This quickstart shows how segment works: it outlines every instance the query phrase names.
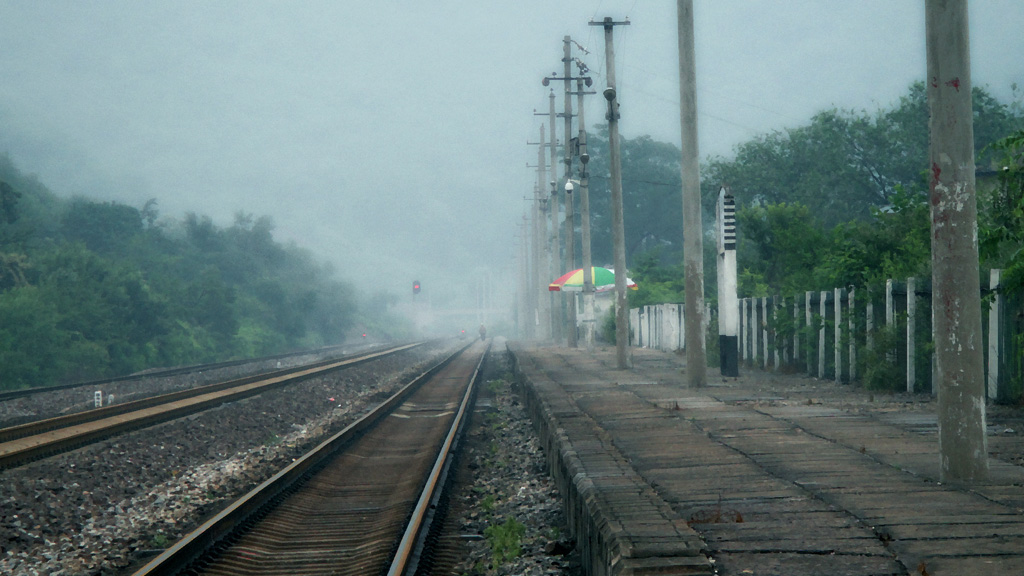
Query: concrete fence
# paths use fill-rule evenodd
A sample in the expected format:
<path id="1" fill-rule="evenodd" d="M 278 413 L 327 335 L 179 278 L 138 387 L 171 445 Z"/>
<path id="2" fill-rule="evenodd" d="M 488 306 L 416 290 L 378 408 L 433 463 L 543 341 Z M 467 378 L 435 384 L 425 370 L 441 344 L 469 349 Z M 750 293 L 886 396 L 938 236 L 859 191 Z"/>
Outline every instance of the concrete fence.
<path id="1" fill-rule="evenodd" d="M 738 301 L 740 323 L 737 354 L 743 369 L 780 370 L 843 383 L 883 380 L 883 388 L 935 394 L 930 278 L 907 278 L 873 286 L 836 288 L 823 291 L 809 291 L 788 296 L 743 298 Z M 1004 294 L 999 290 L 1001 270 L 991 270 L 988 286 L 982 290 L 984 353 L 988 399 L 1004 403 L 1024 403 L 1024 294 Z M 685 322 L 682 304 L 659 304 L 630 309 L 630 345 L 672 352 L 684 351 Z M 705 309 L 705 331 L 714 326 L 718 310 L 709 304 Z"/>
<path id="2" fill-rule="evenodd" d="M 680 303 L 651 305 L 631 309 L 629 322 L 630 328 L 630 346 L 674 352 L 684 351 L 685 347 L 685 326 L 684 305 Z M 709 319 L 713 318 L 715 312 L 710 305 L 705 305 L 704 330 L 707 333 Z"/>
<path id="3" fill-rule="evenodd" d="M 809 291 L 784 297 L 741 298 L 739 302 L 740 327 L 738 356 L 743 367 L 805 373 L 813 377 L 844 383 L 882 378 L 887 380 L 887 388 L 900 387 L 908 392 L 935 393 L 930 279 L 908 278 L 903 281 L 887 280 L 884 285 L 868 287 L 846 287 L 823 291 Z M 988 399 L 1006 402 L 1020 402 L 1024 349 L 1024 298 L 1009 298 L 998 291 L 1000 270 L 992 270 L 988 288 L 983 289 L 983 307 L 987 307 L 987 314 L 983 314 L 983 331 Z"/>

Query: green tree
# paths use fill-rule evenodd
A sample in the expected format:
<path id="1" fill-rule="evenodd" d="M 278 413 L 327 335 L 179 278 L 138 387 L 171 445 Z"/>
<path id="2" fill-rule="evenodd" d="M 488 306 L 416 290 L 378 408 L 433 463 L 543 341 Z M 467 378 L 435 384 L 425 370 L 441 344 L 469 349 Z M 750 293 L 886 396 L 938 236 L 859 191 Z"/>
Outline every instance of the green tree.
<path id="1" fill-rule="evenodd" d="M 136 236 L 142 233 L 143 227 L 142 215 L 138 209 L 122 204 L 112 202 L 100 203 L 83 198 L 76 198 L 69 201 L 61 223 L 61 231 L 65 239 L 70 242 L 82 242 L 91 251 L 106 255 L 121 255 Z"/>
<path id="2" fill-rule="evenodd" d="M 814 283 L 814 270 L 821 257 L 826 236 L 822 230 L 820 222 L 812 216 L 810 209 L 805 205 L 780 203 L 740 208 L 736 216 L 738 233 L 737 268 L 740 273 L 739 296 L 764 296 L 773 293 L 783 293 L 809 289 Z"/>
<path id="3" fill-rule="evenodd" d="M 682 226 L 681 176 L 679 166 L 681 153 L 677 147 L 669 143 L 658 142 L 646 135 L 631 139 L 622 138 L 620 147 L 622 160 L 623 204 L 627 265 L 632 265 L 637 254 L 656 250 L 662 262 L 669 262 L 681 252 L 683 235 Z M 588 135 L 588 152 L 592 158 L 589 167 L 593 261 L 596 265 L 609 264 L 613 261 L 610 169 L 607 156 L 608 144 L 606 126 L 602 126 L 594 136 Z"/>
<path id="4" fill-rule="evenodd" d="M 637 284 L 637 290 L 629 294 L 630 307 L 640 307 L 651 304 L 672 303 L 684 303 L 685 291 L 683 265 L 678 263 L 673 265 L 662 265 L 659 251 L 656 249 L 636 256 L 630 271 L 631 276 Z"/>
<path id="5" fill-rule="evenodd" d="M 1018 292 L 1024 289 L 1024 130 L 1020 130 L 994 143 L 990 150 L 997 157 L 996 184 L 986 193 L 979 194 L 981 207 L 979 219 L 980 253 L 983 265 L 993 268 L 1004 268 L 1001 285 L 1006 292 Z"/>
<path id="6" fill-rule="evenodd" d="M 928 164 L 928 105 L 923 83 L 919 82 L 912 85 L 894 108 L 873 113 L 834 109 L 816 114 L 808 125 L 774 132 L 738 146 L 734 159 L 712 158 L 706 165 L 702 192 L 707 206 L 713 206 L 720 184 L 728 184 L 739 204 L 766 203 L 799 203 L 807 206 L 827 228 L 852 220 L 869 220 L 873 209 L 890 205 L 899 188 L 915 195 L 927 189 L 925 175 Z M 1023 119 L 1009 106 L 1002 104 L 982 88 L 974 88 L 975 148 L 981 151 L 990 143 L 1021 127 Z"/>

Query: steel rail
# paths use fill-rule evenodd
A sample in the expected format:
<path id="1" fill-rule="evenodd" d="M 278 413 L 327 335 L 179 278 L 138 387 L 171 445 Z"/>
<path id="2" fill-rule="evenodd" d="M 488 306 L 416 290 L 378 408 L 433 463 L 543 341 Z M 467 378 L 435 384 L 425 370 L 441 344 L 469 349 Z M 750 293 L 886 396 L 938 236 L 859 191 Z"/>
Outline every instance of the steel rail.
<path id="1" fill-rule="evenodd" d="M 424 538 L 429 530 L 428 516 L 432 516 L 434 509 L 432 505 L 436 503 L 440 495 L 440 488 L 444 487 L 452 456 L 452 450 L 458 437 L 462 434 L 467 414 L 475 396 L 477 383 L 483 362 L 490 347 L 489 342 L 474 371 L 451 428 L 442 444 L 442 448 L 435 462 L 406 529 L 400 542 L 388 571 L 388 576 L 398 576 L 415 573 L 419 556 L 418 552 L 423 545 Z"/>
<path id="2" fill-rule="evenodd" d="M 453 353 L 431 368 L 421 374 L 387 400 L 280 471 L 253 489 L 187 535 L 134 573 L 133 576 L 171 576 L 184 572 L 207 552 L 228 541 L 235 535 L 266 513 L 298 485 L 307 480 L 340 452 L 400 406 L 409 396 L 471 346 L 472 342 Z"/>
<path id="3" fill-rule="evenodd" d="M 0 469 L 8 468 L 36 459 L 78 447 L 120 433 L 153 425 L 287 385 L 335 370 L 363 363 L 421 345 L 414 343 L 350 358 L 326 360 L 305 365 L 198 387 L 74 414 L 39 421 L 0 430 Z"/>
<path id="4" fill-rule="evenodd" d="M 46 386 L 40 386 L 0 392 L 0 402 L 30 396 L 37 394 L 71 389 L 83 387 L 94 387 L 119 382 L 171 376 L 238 366 L 250 363 L 275 360 L 297 356 L 322 353 L 342 348 L 342 344 L 310 350 L 298 351 L 258 358 L 252 358 L 168 368 L 107 378 Z"/>

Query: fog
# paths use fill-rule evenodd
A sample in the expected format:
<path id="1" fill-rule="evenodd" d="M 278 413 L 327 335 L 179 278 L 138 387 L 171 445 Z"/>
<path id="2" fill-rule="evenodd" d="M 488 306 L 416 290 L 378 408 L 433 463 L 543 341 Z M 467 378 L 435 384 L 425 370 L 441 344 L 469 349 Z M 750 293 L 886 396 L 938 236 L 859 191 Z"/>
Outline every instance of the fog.
<path id="1" fill-rule="evenodd" d="M 480 2 L 470 1 L 173 2 L 0 0 L 0 151 L 62 196 L 81 195 L 139 206 L 156 197 L 162 216 L 176 218 L 191 210 L 227 226 L 238 211 L 274 217 L 277 238 L 306 247 L 362 291 L 388 291 L 409 299 L 413 279 L 423 282 L 423 297 L 440 305 L 467 306 L 482 277 L 491 279 L 497 304 L 506 308 L 514 284 L 515 234 L 534 184 L 535 142 L 548 99 L 540 78 L 561 70 L 562 36 L 569 35 L 590 53 L 573 52 L 591 66 L 598 90 L 604 85 L 604 34 L 587 22 L 608 16 L 632 22 L 615 30 L 622 134 L 679 143 L 678 75 L 675 3 L 633 0 Z M 803 124 L 816 112 L 830 107 L 873 110 L 893 104 L 925 70 L 924 11 L 921 0 L 695 1 L 700 155 L 729 155 L 734 145 L 763 133 Z M 1024 2 L 985 0 L 970 4 L 973 82 L 1008 102 L 1012 83 L 1024 84 Z M 591 126 L 604 116 L 603 102 L 591 96 L 586 113 Z"/>

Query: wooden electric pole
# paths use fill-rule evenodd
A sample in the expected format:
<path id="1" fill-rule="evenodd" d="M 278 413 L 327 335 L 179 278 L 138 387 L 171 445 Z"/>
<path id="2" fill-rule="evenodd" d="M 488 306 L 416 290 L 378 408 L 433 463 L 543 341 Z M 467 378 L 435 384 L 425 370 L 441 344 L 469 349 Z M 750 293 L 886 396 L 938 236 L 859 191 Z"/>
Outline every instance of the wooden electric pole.
<path id="1" fill-rule="evenodd" d="M 617 368 L 626 369 L 632 365 L 628 353 L 628 303 L 626 291 L 626 280 L 627 276 L 624 231 L 620 145 L 619 141 L 618 122 L 619 116 L 615 80 L 613 29 L 615 25 L 628 25 L 630 21 L 614 22 L 609 16 L 599 23 L 591 21 L 589 25 L 598 25 L 604 28 L 606 55 L 606 69 L 607 86 L 603 93 L 608 103 L 609 149 L 609 159 L 611 175 L 611 191 L 613 242 L 613 257 L 615 272 L 616 307 L 615 311 Z"/>
<path id="2" fill-rule="evenodd" d="M 930 113 L 930 176 L 934 335 L 938 389 L 938 414 L 941 480 L 968 484 L 986 479 L 988 469 L 981 319 L 972 105 L 967 0 L 926 0 L 927 90 Z"/>
<path id="3" fill-rule="evenodd" d="M 684 245 L 684 274 L 685 302 L 684 307 L 686 370 L 688 384 L 691 389 L 706 386 L 706 353 L 703 315 L 704 309 L 703 233 L 700 194 L 700 186 L 694 43 L 693 0 L 677 0 L 680 88 L 681 128 L 681 165 Z"/>

